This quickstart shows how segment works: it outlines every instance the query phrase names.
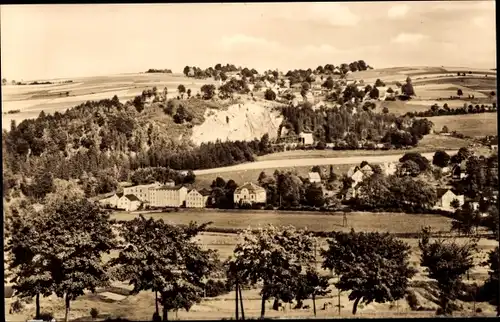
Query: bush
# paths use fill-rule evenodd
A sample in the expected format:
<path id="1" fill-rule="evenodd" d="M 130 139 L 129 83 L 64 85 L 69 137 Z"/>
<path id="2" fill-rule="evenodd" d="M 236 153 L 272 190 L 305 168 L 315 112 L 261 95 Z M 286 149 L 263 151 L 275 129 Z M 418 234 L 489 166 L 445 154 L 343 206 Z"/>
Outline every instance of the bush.
<path id="1" fill-rule="evenodd" d="M 96 319 L 98 317 L 99 313 L 99 312 L 96 308 L 92 308 L 90 311 L 90 317 L 91 315 L 92 319 Z"/>
<path id="2" fill-rule="evenodd" d="M 42 312 L 40 315 L 39 319 L 45 321 L 50 321 L 54 318 L 53 313 L 49 312 Z"/>
<path id="3" fill-rule="evenodd" d="M 209 279 L 205 285 L 205 293 L 206 297 L 216 297 L 225 294 L 229 293 L 230 291 L 229 287 L 224 283 L 221 281 L 216 281 Z"/>
<path id="4" fill-rule="evenodd" d="M 154 322 L 158 322 L 162 321 L 162 319 L 160 315 L 156 312 L 153 314 L 152 321 Z"/>
<path id="5" fill-rule="evenodd" d="M 269 204 L 270 205 L 266 205 L 264 209 L 267 210 L 274 210 L 274 207 L 273 206 Z"/>
<path id="6" fill-rule="evenodd" d="M 10 312 L 9 312 L 10 314 L 17 313 L 21 312 L 23 310 L 24 306 L 20 299 L 16 299 L 12 304 L 11 302 Z"/>
<path id="7" fill-rule="evenodd" d="M 412 310 L 416 310 L 419 308 L 420 304 L 416 295 L 413 290 L 412 292 L 411 290 L 407 292 L 406 299 L 408 303 L 408 304 Z"/>

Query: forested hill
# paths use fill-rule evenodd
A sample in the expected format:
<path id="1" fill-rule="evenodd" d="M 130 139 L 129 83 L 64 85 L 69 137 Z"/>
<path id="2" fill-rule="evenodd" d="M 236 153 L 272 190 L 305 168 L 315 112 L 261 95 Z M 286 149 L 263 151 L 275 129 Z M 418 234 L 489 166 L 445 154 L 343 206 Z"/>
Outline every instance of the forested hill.
<path id="1" fill-rule="evenodd" d="M 139 111 L 130 101 L 122 105 L 116 97 L 95 102 L 87 102 L 61 113 L 56 112 L 52 115 L 45 115 L 42 111 L 37 119 L 25 120 L 18 125 L 12 124 L 10 131 L 4 131 L 2 140 L 4 175 L 4 196 L 9 187 L 18 185 L 45 174 L 50 174 L 53 178 L 89 180 L 97 182 L 100 186 L 95 193 L 112 192 L 118 181 L 129 181 L 135 169 L 147 167 L 163 167 L 179 170 L 190 170 L 225 166 L 247 161 L 253 161 L 254 156 L 268 149 L 270 143 L 256 140 L 249 142 L 221 142 L 202 144 L 198 147 L 172 137 L 172 129 L 150 117 L 146 114 L 148 108 Z"/>

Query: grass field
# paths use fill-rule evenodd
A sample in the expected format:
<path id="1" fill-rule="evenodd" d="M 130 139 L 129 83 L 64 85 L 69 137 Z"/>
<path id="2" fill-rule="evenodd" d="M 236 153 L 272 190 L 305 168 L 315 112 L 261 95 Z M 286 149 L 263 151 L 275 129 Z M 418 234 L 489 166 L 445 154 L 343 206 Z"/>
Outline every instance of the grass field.
<path id="1" fill-rule="evenodd" d="M 376 213 L 354 212 L 347 214 L 348 222 L 347 227 L 342 227 L 343 213 L 294 212 L 250 211 L 242 211 L 194 210 L 182 210 L 178 212 L 166 213 L 145 213 L 145 217 L 151 217 L 157 219 L 161 218 L 165 221 L 177 224 L 187 224 L 191 221 L 204 222 L 212 222 L 211 227 L 220 228 L 244 229 L 261 225 L 271 224 L 281 226 L 292 225 L 298 228 L 306 228 L 312 231 L 331 231 L 335 230 L 348 231 L 352 228 L 358 231 L 381 231 L 395 233 L 406 233 L 419 232 L 422 226 L 430 226 L 439 231 L 449 231 L 451 227 L 451 219 L 437 215 L 430 215 L 394 213 Z M 122 212 L 112 213 L 112 218 L 118 220 L 130 220 L 136 217 L 138 213 Z"/>
<path id="2" fill-rule="evenodd" d="M 429 118 L 434 124 L 434 128 L 437 130 L 441 130 L 443 126 L 447 126 L 450 131 L 456 131 L 467 136 L 476 137 L 476 136 L 497 135 L 498 131 L 497 124 L 497 113 L 483 113 L 481 114 L 470 114 L 446 116 L 438 116 Z"/>

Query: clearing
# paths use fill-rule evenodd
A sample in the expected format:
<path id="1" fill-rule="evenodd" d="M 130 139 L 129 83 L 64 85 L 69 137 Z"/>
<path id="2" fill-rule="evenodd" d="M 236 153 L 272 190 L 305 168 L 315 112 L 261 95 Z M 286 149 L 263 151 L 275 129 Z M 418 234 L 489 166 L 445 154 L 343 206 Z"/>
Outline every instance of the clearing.
<path id="1" fill-rule="evenodd" d="M 434 123 L 434 128 L 437 130 L 441 130 L 443 126 L 447 126 L 450 132 L 455 131 L 464 135 L 472 137 L 478 137 L 492 135 L 497 135 L 498 131 L 497 120 L 497 113 L 483 113 L 479 114 L 450 115 L 427 118 Z"/>

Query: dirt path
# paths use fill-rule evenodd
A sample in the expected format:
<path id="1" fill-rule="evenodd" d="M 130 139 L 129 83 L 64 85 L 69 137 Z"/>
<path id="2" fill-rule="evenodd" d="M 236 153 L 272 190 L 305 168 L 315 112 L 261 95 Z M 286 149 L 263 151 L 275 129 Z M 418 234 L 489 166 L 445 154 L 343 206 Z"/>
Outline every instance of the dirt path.
<path id="1" fill-rule="evenodd" d="M 359 164 L 364 161 L 371 163 L 398 162 L 400 158 L 405 154 L 403 153 L 398 154 L 377 156 L 357 156 L 347 157 L 325 158 L 313 158 L 291 159 L 273 160 L 259 161 L 218 168 L 198 170 L 194 171 L 195 175 L 199 175 L 226 172 L 273 168 L 283 168 L 299 166 L 329 165 L 350 164 Z M 422 155 L 431 161 L 435 152 L 423 153 Z M 447 150 L 446 153 L 450 154 L 455 154 L 458 150 Z"/>

